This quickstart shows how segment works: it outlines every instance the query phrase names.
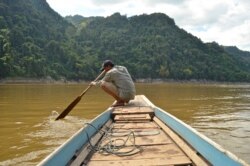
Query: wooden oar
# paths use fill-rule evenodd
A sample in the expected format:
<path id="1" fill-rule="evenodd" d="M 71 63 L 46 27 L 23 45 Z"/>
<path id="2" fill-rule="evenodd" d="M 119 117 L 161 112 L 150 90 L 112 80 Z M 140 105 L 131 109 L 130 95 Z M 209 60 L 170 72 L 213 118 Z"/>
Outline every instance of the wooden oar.
<path id="1" fill-rule="evenodd" d="M 64 118 L 77 104 L 81 99 L 84 94 L 93 86 L 91 85 L 90 85 L 80 94 L 82 95 L 80 95 L 72 102 L 71 103 L 56 119 L 54 120 L 58 120 Z M 93 81 L 97 81 L 105 72 L 105 69 L 104 71 Z"/>

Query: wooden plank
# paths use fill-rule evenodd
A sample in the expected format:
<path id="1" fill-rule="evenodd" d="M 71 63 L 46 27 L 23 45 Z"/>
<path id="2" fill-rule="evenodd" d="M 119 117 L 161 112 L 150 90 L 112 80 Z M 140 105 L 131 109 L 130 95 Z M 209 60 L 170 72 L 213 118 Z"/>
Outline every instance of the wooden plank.
<path id="1" fill-rule="evenodd" d="M 112 113 L 113 115 L 128 114 L 153 114 L 154 112 L 152 108 L 150 107 L 118 107 L 120 108 L 115 108 L 113 112 Z"/>
<path id="2" fill-rule="evenodd" d="M 173 143 L 173 142 L 163 131 L 159 129 L 156 134 L 155 131 L 152 131 L 150 135 L 150 130 L 141 130 L 141 132 L 145 131 L 145 134 L 141 134 L 144 136 L 135 136 L 135 145 L 159 145 Z M 103 146 L 111 141 L 113 141 L 117 146 L 119 145 L 123 145 L 126 140 L 128 139 L 128 141 L 126 143 L 127 146 L 129 146 L 133 145 L 134 141 L 132 133 L 131 133 L 128 131 L 124 131 L 125 135 L 120 132 L 115 132 L 113 137 L 112 134 L 110 137 L 106 138 L 102 138 L 101 142 L 101 146 Z M 114 135 L 118 135 L 119 136 L 116 136 Z M 129 140 L 128 138 L 129 136 Z"/>
<path id="3" fill-rule="evenodd" d="M 114 119 L 116 121 L 136 121 L 140 120 L 145 121 L 145 120 L 147 121 L 151 120 L 151 116 L 150 118 L 149 114 L 133 114 L 131 115 L 116 115 Z"/>
<path id="4" fill-rule="evenodd" d="M 120 123 L 113 123 L 113 126 L 111 126 L 115 129 L 140 129 L 145 128 L 149 129 L 154 128 L 160 128 L 153 122 L 141 122 L 137 123 L 135 122 L 129 123 L 125 123 L 127 122 L 123 123 L 122 122 Z"/>
<path id="5" fill-rule="evenodd" d="M 81 165 L 82 161 L 83 162 L 90 152 L 91 150 L 89 142 L 85 147 L 80 150 L 79 150 L 78 154 L 75 155 L 77 155 L 75 160 L 74 160 L 68 165 L 73 166 L 77 166 Z M 90 141 L 92 145 L 96 145 L 97 143 L 103 135 L 98 132 L 97 134 L 92 137 Z M 105 131 L 111 124 L 112 122 L 112 120 L 109 120 L 109 121 L 100 129 Z"/>
<path id="6" fill-rule="evenodd" d="M 144 119 L 145 120 L 122 120 L 114 122 L 116 123 L 138 123 L 145 122 L 149 122 L 152 120 L 148 120 Z"/>
<path id="7" fill-rule="evenodd" d="M 101 154 L 97 152 L 92 156 L 91 161 L 95 160 L 96 161 L 102 161 L 113 160 L 111 161 L 118 160 L 128 160 L 143 159 L 147 159 L 152 158 L 150 159 L 159 158 L 168 158 L 172 157 L 185 156 L 185 154 L 181 151 L 179 147 L 172 143 L 172 144 L 159 145 L 145 146 L 141 146 L 139 147 L 143 149 L 143 151 L 133 155 L 129 156 L 118 156 L 113 154 L 107 155 Z M 128 149 L 122 149 L 125 151 L 131 150 L 134 147 L 132 146 L 128 147 L 125 147 Z"/>
<path id="8" fill-rule="evenodd" d="M 113 160 L 103 161 L 90 161 L 88 164 L 88 166 L 126 166 L 157 166 L 162 165 L 160 166 L 165 166 L 186 165 L 191 165 L 191 162 L 187 157 L 183 156 L 173 156 L 173 157 L 155 158 L 144 159 L 128 160 L 117 160 L 111 161 Z"/>
<path id="9" fill-rule="evenodd" d="M 167 133 L 186 154 L 196 165 L 200 165 L 207 166 L 209 165 L 202 157 L 197 154 L 197 152 L 193 149 L 181 138 L 167 126 L 159 119 L 156 117 L 154 117 L 153 120 Z"/>
<path id="10" fill-rule="evenodd" d="M 129 135 L 130 133 L 136 136 L 140 136 L 140 137 L 144 136 L 148 136 L 159 135 L 161 131 L 160 129 L 112 129 L 111 134 L 110 132 L 110 136 L 116 137 L 120 137 Z M 134 133 L 131 133 L 132 132 Z"/>
<path id="11" fill-rule="evenodd" d="M 132 107 L 130 106 L 134 107 L 134 106 L 138 107 L 151 106 L 150 104 L 145 101 L 143 95 L 136 95 L 134 100 L 131 100 L 128 104 L 128 105 L 124 107 Z"/>

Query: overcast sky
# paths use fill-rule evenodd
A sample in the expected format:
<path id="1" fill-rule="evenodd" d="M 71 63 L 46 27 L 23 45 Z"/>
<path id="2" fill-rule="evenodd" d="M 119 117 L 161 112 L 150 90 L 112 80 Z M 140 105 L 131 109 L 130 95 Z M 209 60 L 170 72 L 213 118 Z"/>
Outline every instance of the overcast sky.
<path id="1" fill-rule="evenodd" d="M 230 46 L 236 46 L 240 49 L 250 51 L 250 0 L 47 0 L 50 6 L 58 13 L 63 16 L 79 14 L 85 17 L 94 16 L 109 16 L 116 12 L 120 12 L 121 15 L 127 15 L 127 17 L 144 14 L 149 14 L 157 12 L 164 13 L 175 20 L 175 22 L 179 27 L 184 29 L 188 32 L 199 38 L 204 42 L 208 42 L 215 41 L 221 45 Z"/>

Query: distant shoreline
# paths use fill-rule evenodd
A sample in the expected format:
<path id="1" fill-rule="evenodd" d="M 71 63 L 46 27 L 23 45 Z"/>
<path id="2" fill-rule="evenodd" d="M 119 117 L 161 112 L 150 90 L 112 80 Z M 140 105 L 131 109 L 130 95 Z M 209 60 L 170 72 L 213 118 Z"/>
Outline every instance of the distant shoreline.
<path id="1" fill-rule="evenodd" d="M 51 78 L 43 78 L 37 79 L 39 78 L 22 78 L 18 77 L 16 78 L 10 78 L 0 79 L 0 85 L 11 84 L 85 84 L 90 82 L 91 81 L 83 80 L 64 80 L 66 79 L 55 80 Z M 135 83 L 147 83 L 151 84 L 166 83 L 184 83 L 203 84 L 246 84 L 250 85 L 250 82 L 232 82 L 220 81 L 202 80 L 198 80 L 194 79 L 188 80 L 183 80 L 165 79 L 153 79 L 147 78 L 149 79 L 137 79 L 136 78 Z"/>
<path id="2" fill-rule="evenodd" d="M 28 78 L 16 77 L 14 78 L 10 78 L 0 79 L 0 84 L 75 84 L 82 83 L 86 83 L 89 81 L 79 80 L 80 81 L 69 80 L 61 79 L 57 80 L 50 78 Z"/>

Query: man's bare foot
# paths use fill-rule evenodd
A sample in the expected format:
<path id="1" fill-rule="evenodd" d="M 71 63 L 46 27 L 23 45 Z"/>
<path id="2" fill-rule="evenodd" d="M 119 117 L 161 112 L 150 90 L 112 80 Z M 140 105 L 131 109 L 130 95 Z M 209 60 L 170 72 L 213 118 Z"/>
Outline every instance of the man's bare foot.
<path id="1" fill-rule="evenodd" d="M 112 105 L 110 106 L 113 107 L 124 106 L 126 104 L 122 101 L 117 101 Z"/>

